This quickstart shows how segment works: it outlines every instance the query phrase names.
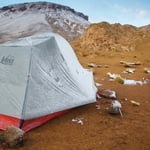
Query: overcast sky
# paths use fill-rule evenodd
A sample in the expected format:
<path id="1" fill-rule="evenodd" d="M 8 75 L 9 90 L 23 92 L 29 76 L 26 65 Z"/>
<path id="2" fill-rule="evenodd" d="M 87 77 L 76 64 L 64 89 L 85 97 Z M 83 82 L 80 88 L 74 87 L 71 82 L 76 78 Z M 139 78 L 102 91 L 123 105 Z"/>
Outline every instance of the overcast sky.
<path id="1" fill-rule="evenodd" d="M 114 23 L 129 24 L 137 26 L 141 26 L 145 25 L 150 24 L 150 0 L 0 0 L 0 7 L 6 6 L 12 4 L 28 2 L 30 2 L 45 1 L 52 2 L 68 6 L 76 10 L 77 11 L 84 13 L 84 14 L 89 16 L 89 20 L 91 23 L 95 23 L 103 21 L 106 21 L 110 23 Z"/>

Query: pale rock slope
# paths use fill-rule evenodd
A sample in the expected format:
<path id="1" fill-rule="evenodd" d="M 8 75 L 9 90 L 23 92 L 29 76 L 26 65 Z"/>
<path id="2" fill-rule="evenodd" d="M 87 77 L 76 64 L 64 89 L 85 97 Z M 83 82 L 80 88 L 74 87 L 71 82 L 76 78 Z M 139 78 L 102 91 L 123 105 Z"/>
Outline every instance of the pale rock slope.
<path id="1" fill-rule="evenodd" d="M 37 3 L 31 2 L 33 3 L 26 3 L 14 5 L 6 6 L 2 8 L 0 8 L 0 43 L 10 40 L 15 39 L 19 37 L 23 37 L 37 33 L 46 32 L 53 32 L 57 33 L 61 35 L 69 41 L 73 40 L 76 37 L 82 34 L 84 30 L 89 24 L 88 17 L 83 14 L 79 12 L 77 12 L 73 9 L 69 7 L 61 5 L 48 2 L 35 2 Z"/>

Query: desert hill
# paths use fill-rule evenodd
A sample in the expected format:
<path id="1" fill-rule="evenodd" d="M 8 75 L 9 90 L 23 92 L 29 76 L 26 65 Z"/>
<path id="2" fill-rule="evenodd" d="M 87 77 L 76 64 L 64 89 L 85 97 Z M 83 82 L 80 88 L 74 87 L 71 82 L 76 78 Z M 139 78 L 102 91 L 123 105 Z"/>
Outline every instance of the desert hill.
<path id="1" fill-rule="evenodd" d="M 140 27 L 140 30 L 147 31 L 145 32 L 150 31 L 150 24 L 145 26 Z"/>
<path id="2" fill-rule="evenodd" d="M 69 7 L 53 3 L 47 2 L 33 2 L 31 3 L 26 3 L 7 6 L 0 8 L 0 43 L 10 40 L 18 38 L 32 35 L 36 33 L 45 32 L 54 32 L 59 34 L 66 38 L 69 41 L 82 34 L 85 28 L 89 25 L 88 16 L 84 15 L 83 13 L 77 12 L 73 9 Z"/>
<path id="3" fill-rule="evenodd" d="M 150 42 L 150 26 L 146 26 L 142 27 L 139 28 L 131 25 L 122 25 L 118 23 L 114 24 L 110 24 L 106 22 L 102 22 L 100 23 L 92 24 L 85 30 L 84 34 L 75 40 L 71 43 L 74 49 L 81 54 L 81 53 L 85 55 L 92 53 L 97 53 L 100 51 L 134 51 L 140 43 L 141 43 L 146 40 L 149 40 Z"/>

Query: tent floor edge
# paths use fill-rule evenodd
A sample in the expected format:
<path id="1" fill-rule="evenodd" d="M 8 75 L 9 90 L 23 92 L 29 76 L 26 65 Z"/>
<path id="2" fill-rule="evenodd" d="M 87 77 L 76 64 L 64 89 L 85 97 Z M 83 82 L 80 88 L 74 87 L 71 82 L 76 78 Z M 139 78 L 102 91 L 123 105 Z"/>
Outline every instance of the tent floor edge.
<path id="1" fill-rule="evenodd" d="M 6 130 L 8 126 L 12 126 L 19 127 L 20 123 L 20 120 L 21 119 L 17 118 L 14 117 L 1 114 L 0 115 L 0 129 L 2 130 Z"/>
<path id="2" fill-rule="evenodd" d="M 40 117 L 28 120 L 24 120 L 23 125 L 21 128 L 22 130 L 26 132 L 43 124 L 50 120 L 52 120 L 52 119 L 62 115 L 70 111 L 71 110 L 65 110 L 63 111 L 57 112 L 55 113 Z"/>

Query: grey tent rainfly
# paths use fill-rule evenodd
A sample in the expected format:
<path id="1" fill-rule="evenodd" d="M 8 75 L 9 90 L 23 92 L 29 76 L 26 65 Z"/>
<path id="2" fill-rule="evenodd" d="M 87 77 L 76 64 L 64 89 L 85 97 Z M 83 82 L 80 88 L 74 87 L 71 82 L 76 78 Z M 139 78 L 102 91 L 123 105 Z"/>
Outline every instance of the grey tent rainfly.
<path id="1" fill-rule="evenodd" d="M 25 131 L 29 131 L 31 129 L 40 125 L 48 120 L 49 120 L 64 113 L 68 110 L 85 104 L 92 103 L 96 101 L 96 92 L 97 90 L 94 84 L 92 72 L 85 69 L 81 66 L 74 52 L 68 42 L 64 38 L 57 34 L 51 33 L 43 33 L 28 37 L 10 41 L 0 45 L 0 129 L 4 130 L 11 125 L 19 127 Z"/>

